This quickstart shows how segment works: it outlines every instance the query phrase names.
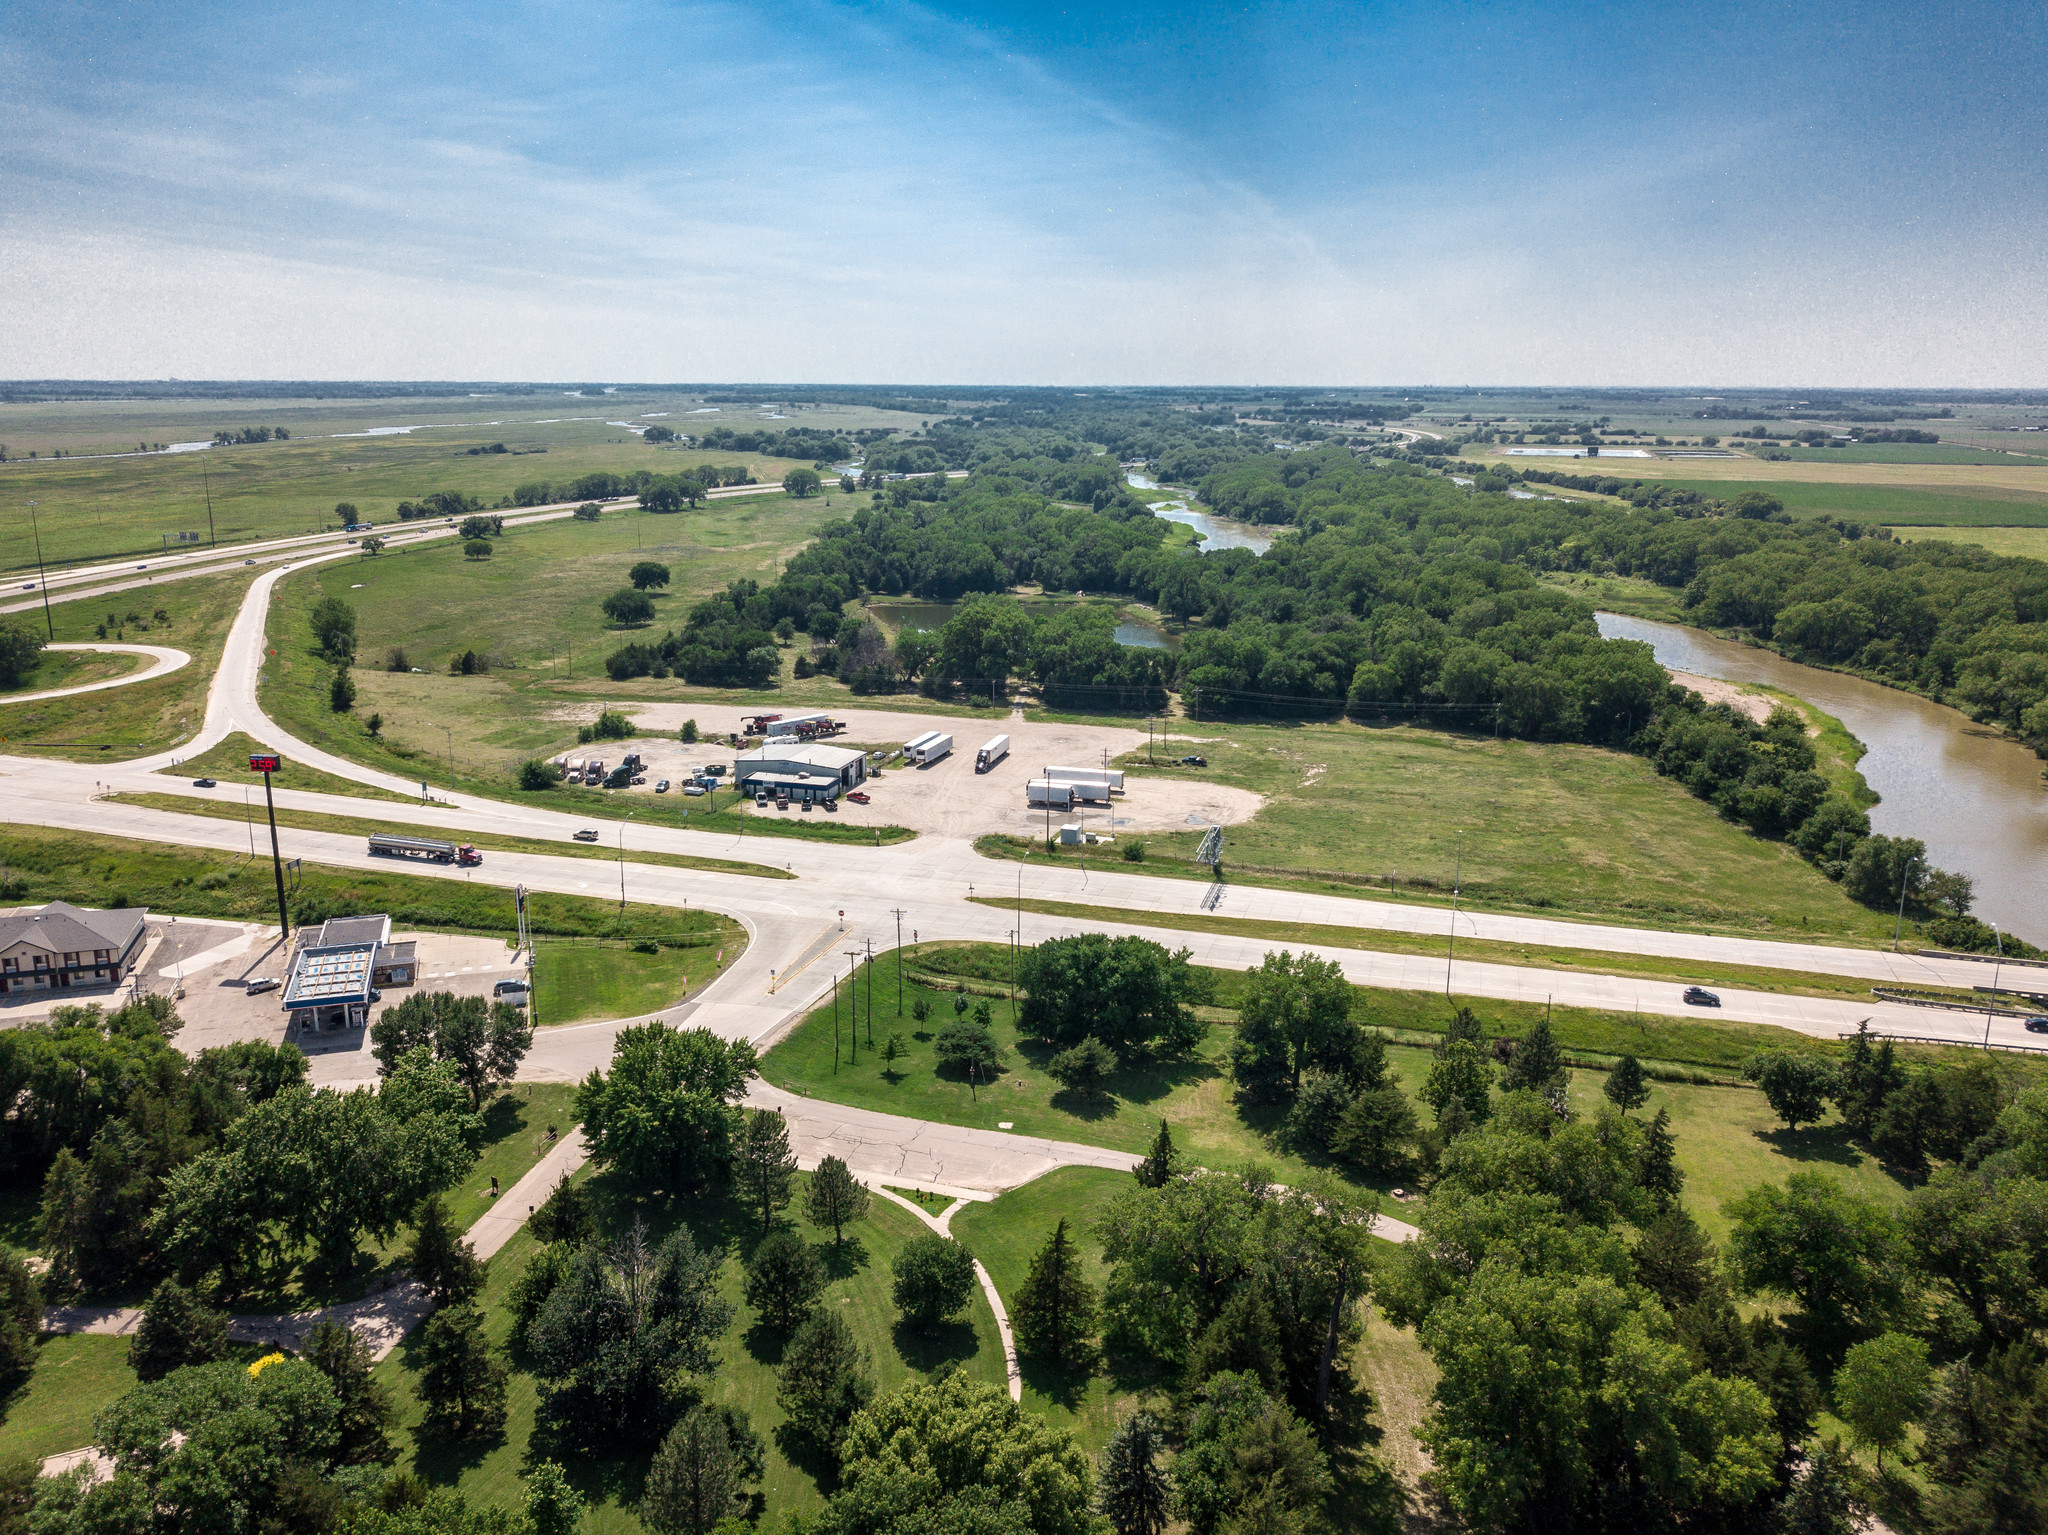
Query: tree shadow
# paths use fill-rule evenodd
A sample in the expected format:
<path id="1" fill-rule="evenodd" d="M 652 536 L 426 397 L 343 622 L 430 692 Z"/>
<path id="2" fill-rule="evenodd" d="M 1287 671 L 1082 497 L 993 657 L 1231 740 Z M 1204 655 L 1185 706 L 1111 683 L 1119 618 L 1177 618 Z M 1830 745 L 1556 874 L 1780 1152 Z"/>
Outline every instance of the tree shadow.
<path id="1" fill-rule="evenodd" d="M 763 1320 L 757 1319 L 742 1336 L 742 1341 L 749 1354 L 760 1363 L 773 1367 L 781 1364 L 790 1337 L 790 1333 Z"/>
<path id="2" fill-rule="evenodd" d="M 822 1445 L 791 1423 L 786 1421 L 774 1427 L 773 1436 L 778 1449 L 793 1468 L 810 1477 L 821 1493 L 829 1496 L 839 1485 L 839 1465 L 829 1446 Z"/>
<path id="3" fill-rule="evenodd" d="M 413 1475 L 432 1484 L 448 1486 L 456 1484 L 464 1473 L 477 1467 L 491 1454 L 508 1442 L 503 1427 L 487 1433 L 474 1433 L 458 1436 L 427 1425 L 415 1429 L 412 1468 Z"/>
<path id="4" fill-rule="evenodd" d="M 926 1331 L 906 1319 L 898 1319 L 892 1330 L 892 1340 L 899 1357 L 909 1368 L 922 1374 L 930 1374 L 950 1363 L 964 1362 L 978 1352 L 979 1342 L 972 1324 L 965 1321 L 947 1322 Z"/>
<path id="5" fill-rule="evenodd" d="M 1071 1088 L 1059 1088 L 1048 1100 L 1051 1106 L 1077 1119 L 1091 1123 L 1115 1117 L 1119 1111 L 1118 1101 L 1108 1093 L 1084 1093 Z"/>
<path id="6" fill-rule="evenodd" d="M 588 1441 L 570 1432 L 549 1417 L 543 1399 L 523 1462 L 526 1470 L 546 1459 L 562 1467 L 575 1487 L 594 1507 L 610 1499 L 629 1505 L 640 1501 L 652 1453 L 638 1449 L 608 1454 L 592 1452 Z"/>
<path id="7" fill-rule="evenodd" d="M 1848 1125 L 1837 1123 L 1794 1131 L 1783 1128 L 1755 1132 L 1756 1138 L 1766 1143 L 1778 1154 L 1799 1162 L 1820 1162 L 1847 1167 L 1860 1166 L 1868 1154 L 1854 1145 Z"/>
<path id="8" fill-rule="evenodd" d="M 1061 1407 L 1071 1411 L 1077 1409 L 1095 1375 L 1096 1358 L 1092 1351 L 1078 1359 L 1062 1362 L 1050 1361 L 1027 1355 L 1019 1355 L 1019 1369 L 1025 1385 Z"/>
<path id="9" fill-rule="evenodd" d="M 821 1254 L 829 1279 L 835 1281 L 850 1277 L 870 1265 L 872 1259 L 858 1235 L 848 1235 L 840 1244 L 822 1243 Z"/>

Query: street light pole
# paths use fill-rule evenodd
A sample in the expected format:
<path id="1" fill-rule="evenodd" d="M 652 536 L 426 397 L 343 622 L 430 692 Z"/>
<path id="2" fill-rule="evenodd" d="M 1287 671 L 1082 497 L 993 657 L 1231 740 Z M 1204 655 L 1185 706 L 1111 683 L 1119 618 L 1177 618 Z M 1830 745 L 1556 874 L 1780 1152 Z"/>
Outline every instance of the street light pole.
<path id="1" fill-rule="evenodd" d="M 51 616 L 47 585 L 47 578 L 40 546 L 39 525 L 35 512 L 36 502 L 32 500 L 27 503 L 31 512 L 32 528 L 34 535 L 38 567 L 38 583 L 42 591 L 42 600 L 45 611 L 47 632 L 50 640 L 54 642 L 54 628 Z"/>
<path id="2" fill-rule="evenodd" d="M 1997 1003 L 1999 974 L 2002 968 L 2002 937 L 1995 922 L 1992 926 L 1998 955 L 1994 968 L 1994 981 L 1990 996 L 1987 1002 L 1986 1018 L 1985 1047 L 1988 1052 L 1992 1019 L 1992 1009 Z"/>
<path id="3" fill-rule="evenodd" d="M 1898 911 L 1895 921 L 1894 952 L 1899 950 L 1903 916 L 1903 908 L 1911 869 L 1918 858 L 1910 858 L 1902 872 Z"/>
<path id="4" fill-rule="evenodd" d="M 455 789 L 455 761 L 452 744 L 452 728 L 444 725 L 444 733 L 447 737 L 450 766 L 450 790 L 452 795 Z"/>
<path id="5" fill-rule="evenodd" d="M 1454 887 L 1447 955 L 1446 984 L 1446 1001 L 1452 1000 L 1452 967 L 1455 949 L 1455 928 L 1462 873 L 1462 831 L 1460 831 L 1457 861 L 1454 876 Z"/>

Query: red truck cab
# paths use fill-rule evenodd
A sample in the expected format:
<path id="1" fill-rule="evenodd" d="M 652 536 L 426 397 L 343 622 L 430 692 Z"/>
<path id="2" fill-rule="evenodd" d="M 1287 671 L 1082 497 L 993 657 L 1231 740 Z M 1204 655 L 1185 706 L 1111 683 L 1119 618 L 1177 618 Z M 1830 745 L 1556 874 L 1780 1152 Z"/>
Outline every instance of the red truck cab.
<path id="1" fill-rule="evenodd" d="M 457 847 L 457 859 L 458 865 L 478 865 L 482 862 L 481 855 L 473 845 L 462 844 Z"/>

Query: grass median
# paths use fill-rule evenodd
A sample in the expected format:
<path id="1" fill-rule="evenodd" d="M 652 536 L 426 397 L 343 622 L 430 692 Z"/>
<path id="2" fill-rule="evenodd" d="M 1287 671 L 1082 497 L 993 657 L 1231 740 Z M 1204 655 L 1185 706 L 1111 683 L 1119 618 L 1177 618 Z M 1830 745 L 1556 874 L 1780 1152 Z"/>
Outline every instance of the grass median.
<path id="1" fill-rule="evenodd" d="M 308 830 L 367 837 L 374 833 L 441 838 L 472 845 L 483 851 L 567 857 L 618 864 L 620 851 L 598 844 L 447 829 L 280 807 L 275 813 L 278 824 Z M 793 874 L 761 864 L 634 848 L 626 861 L 637 864 L 693 869 L 782 880 L 794 878 Z M 174 812 L 231 820 L 245 818 L 245 808 L 225 802 L 169 793 L 123 793 L 108 797 L 115 802 Z M 256 810 L 255 821 L 262 822 L 262 810 Z"/>

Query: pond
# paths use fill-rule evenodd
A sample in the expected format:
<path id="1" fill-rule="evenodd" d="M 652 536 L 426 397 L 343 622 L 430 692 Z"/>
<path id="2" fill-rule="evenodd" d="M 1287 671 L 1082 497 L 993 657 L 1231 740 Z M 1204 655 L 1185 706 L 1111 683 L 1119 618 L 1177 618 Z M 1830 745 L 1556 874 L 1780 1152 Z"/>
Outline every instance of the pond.
<path id="1" fill-rule="evenodd" d="M 1839 719 L 1868 749 L 1859 770 L 1883 800 L 1869 812 L 1874 831 L 1924 840 L 1933 865 L 1969 874 L 1976 883 L 1976 915 L 2037 943 L 2048 942 L 2048 783 L 2042 776 L 2043 763 L 2031 750 L 1945 706 L 1861 679 L 1792 662 L 1768 650 L 1721 640 L 1696 629 L 1603 612 L 1596 615 L 1603 636 L 1647 641 L 1660 663 L 1674 670 L 1732 681 L 1764 684 L 1794 694 Z"/>

